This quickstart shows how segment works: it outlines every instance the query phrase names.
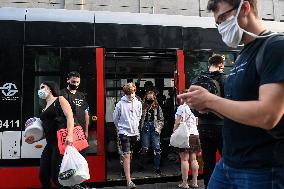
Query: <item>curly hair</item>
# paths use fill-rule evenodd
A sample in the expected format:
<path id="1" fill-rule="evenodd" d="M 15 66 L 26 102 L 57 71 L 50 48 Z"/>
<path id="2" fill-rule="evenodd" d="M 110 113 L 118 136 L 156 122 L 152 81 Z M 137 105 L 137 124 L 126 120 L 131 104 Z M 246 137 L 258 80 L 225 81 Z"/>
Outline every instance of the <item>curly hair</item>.
<path id="1" fill-rule="evenodd" d="M 126 84 L 123 86 L 123 92 L 126 94 L 124 95 L 129 95 L 135 92 L 136 92 L 136 87 L 134 83 L 132 82 L 130 82 Z"/>
<path id="2" fill-rule="evenodd" d="M 153 91 L 148 91 L 144 97 L 143 99 L 142 106 L 143 109 L 149 109 L 147 108 L 157 109 L 159 105 L 157 100 L 156 93 Z M 153 99 L 154 99 L 153 103 L 149 105 L 146 101 L 147 100 L 147 96 L 150 94 L 153 95 Z"/>
<path id="3" fill-rule="evenodd" d="M 218 3 L 222 2 L 226 2 L 227 3 L 233 7 L 237 7 L 240 4 L 241 0 L 209 0 L 207 5 L 207 9 L 208 11 L 212 11 L 214 12 L 216 11 L 218 7 Z M 251 7 L 252 7 L 254 15 L 258 17 L 258 5 L 257 7 L 258 0 L 245 0 L 243 1 L 247 1 L 249 2 Z"/>
<path id="4" fill-rule="evenodd" d="M 223 56 L 219 54 L 215 54 L 211 56 L 208 61 L 209 65 L 219 66 L 217 65 L 221 64 L 224 64 L 224 56 Z"/>

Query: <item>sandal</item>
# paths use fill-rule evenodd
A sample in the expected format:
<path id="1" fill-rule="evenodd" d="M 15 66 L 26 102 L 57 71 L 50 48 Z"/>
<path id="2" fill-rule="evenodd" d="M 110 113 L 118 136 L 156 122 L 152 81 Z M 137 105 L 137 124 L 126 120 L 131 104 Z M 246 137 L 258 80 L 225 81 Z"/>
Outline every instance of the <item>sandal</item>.
<path id="1" fill-rule="evenodd" d="M 189 189 L 189 185 L 187 185 L 189 184 L 185 185 L 182 183 L 177 185 L 179 186 L 177 187 L 185 189 Z"/>
<path id="2" fill-rule="evenodd" d="M 189 184 L 189 188 L 198 188 L 200 187 L 196 184 L 191 184 L 193 183 Z"/>

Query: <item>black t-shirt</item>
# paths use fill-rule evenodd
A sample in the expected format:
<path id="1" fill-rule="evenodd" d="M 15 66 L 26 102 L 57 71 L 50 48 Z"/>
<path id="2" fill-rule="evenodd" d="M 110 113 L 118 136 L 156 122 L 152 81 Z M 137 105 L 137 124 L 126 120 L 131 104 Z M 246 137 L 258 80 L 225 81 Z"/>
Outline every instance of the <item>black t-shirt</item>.
<path id="1" fill-rule="evenodd" d="M 67 127 L 67 121 L 65 117 L 59 101 L 59 98 L 57 98 L 47 109 L 40 114 L 40 118 L 42 122 L 42 124 L 44 131 L 46 140 L 48 144 L 56 144 L 57 142 L 57 138 L 56 133 L 58 129 Z"/>
<path id="2" fill-rule="evenodd" d="M 149 122 L 153 122 L 154 120 L 154 109 L 150 108 L 147 108 L 146 111 L 145 121 Z"/>
<path id="3" fill-rule="evenodd" d="M 71 106 L 74 116 L 75 125 L 77 123 L 78 123 L 82 126 L 85 131 L 85 111 L 87 111 L 88 107 L 88 105 L 85 96 L 82 92 L 78 91 L 74 94 L 70 92 L 66 87 L 65 89 L 61 90 L 61 95 L 65 97 L 67 99 Z"/>
<path id="4" fill-rule="evenodd" d="M 258 100 L 259 94 L 259 86 L 264 84 L 284 82 L 284 41 L 275 41 L 268 45 L 265 51 L 262 69 L 264 71 L 259 74 L 257 73 L 255 59 L 259 48 L 266 38 L 259 38 L 249 44 L 247 44 L 241 52 L 238 58 L 235 66 L 230 72 L 225 84 L 225 97 L 232 100 L 241 101 L 247 101 Z M 278 166 L 284 163 L 284 158 L 280 159 L 279 149 L 284 149 L 284 146 L 278 146 L 280 145 L 284 145 L 284 142 L 276 139 L 263 129 L 245 125 L 233 121 L 229 119 L 225 119 L 225 124 L 223 128 L 223 137 L 224 141 L 223 152 L 224 162 L 230 166 L 237 168 L 253 168 L 251 169 L 264 168 L 274 166 Z M 282 135 L 284 128 L 284 119 L 283 117 L 273 130 L 282 130 Z"/>

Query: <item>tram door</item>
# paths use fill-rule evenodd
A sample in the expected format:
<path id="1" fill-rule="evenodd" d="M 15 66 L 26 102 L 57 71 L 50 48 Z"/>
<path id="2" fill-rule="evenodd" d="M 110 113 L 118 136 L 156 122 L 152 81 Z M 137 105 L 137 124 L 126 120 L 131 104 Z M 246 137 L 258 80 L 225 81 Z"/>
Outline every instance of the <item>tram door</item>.
<path id="1" fill-rule="evenodd" d="M 142 101 L 147 91 L 150 88 L 156 92 L 158 101 L 163 110 L 165 120 L 165 125 L 162 131 L 160 140 L 162 152 L 161 169 L 165 177 L 166 176 L 175 176 L 179 174 L 179 165 L 172 158 L 177 158 L 173 151 L 169 147 L 169 138 L 172 131 L 175 107 L 175 92 L 183 89 L 184 85 L 184 81 L 178 79 L 183 77 L 183 60 L 182 51 L 170 50 L 128 49 L 106 49 L 105 73 L 106 85 L 105 83 L 106 95 L 106 128 L 106 150 L 107 180 L 118 180 L 125 179 L 120 161 L 119 153 L 117 145 L 117 136 L 112 114 L 115 108 L 116 103 L 120 100 L 123 95 L 122 88 L 127 82 L 134 82 L 137 87 L 136 97 Z M 133 172 L 132 177 L 138 179 L 158 177 L 154 172 L 153 158 L 153 150 L 149 149 L 149 154 L 146 155 L 143 170 L 139 169 L 140 159 L 141 141 L 138 141 L 134 147 L 133 152 L 131 169 Z M 150 83 L 153 87 L 149 87 Z"/>
<path id="2" fill-rule="evenodd" d="M 87 158 L 89 165 L 91 178 L 90 182 L 104 181 L 105 177 L 104 172 L 104 135 L 104 114 L 103 73 L 103 49 L 91 47 L 81 48 L 76 47 L 72 48 L 47 47 L 31 46 L 24 46 L 24 53 L 23 86 L 22 122 L 24 123 L 29 117 L 38 117 L 45 105 L 45 101 L 38 98 L 37 93 L 40 84 L 44 81 L 54 81 L 59 84 L 61 90 L 66 87 L 67 75 L 70 71 L 78 71 L 81 76 L 81 82 L 79 90 L 85 94 L 89 107 L 90 120 L 88 141 L 90 146 L 87 152 Z M 38 142 L 34 144 L 28 144 L 24 142 L 22 137 L 21 158 L 30 159 L 39 159 L 45 144 L 44 140 Z"/>

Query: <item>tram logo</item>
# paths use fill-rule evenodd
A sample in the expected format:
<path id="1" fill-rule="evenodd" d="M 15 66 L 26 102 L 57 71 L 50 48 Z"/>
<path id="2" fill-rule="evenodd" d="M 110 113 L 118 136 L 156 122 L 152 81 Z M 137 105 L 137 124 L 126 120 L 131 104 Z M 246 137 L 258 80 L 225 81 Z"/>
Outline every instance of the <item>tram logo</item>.
<path id="1" fill-rule="evenodd" d="M 16 84 L 12 83 L 5 83 L 1 88 L 0 86 L 0 90 L 1 90 L 3 95 L 5 95 L 2 98 L 2 100 L 15 100 L 19 98 L 19 97 L 14 95 L 19 92 L 18 91 Z"/>
<path id="2" fill-rule="evenodd" d="M 4 96 L 10 96 L 8 97 L 13 96 L 18 92 L 16 85 L 12 83 L 5 83 L 1 88 L 0 86 L 0 90 L 2 90 L 2 94 L 6 95 Z"/>

